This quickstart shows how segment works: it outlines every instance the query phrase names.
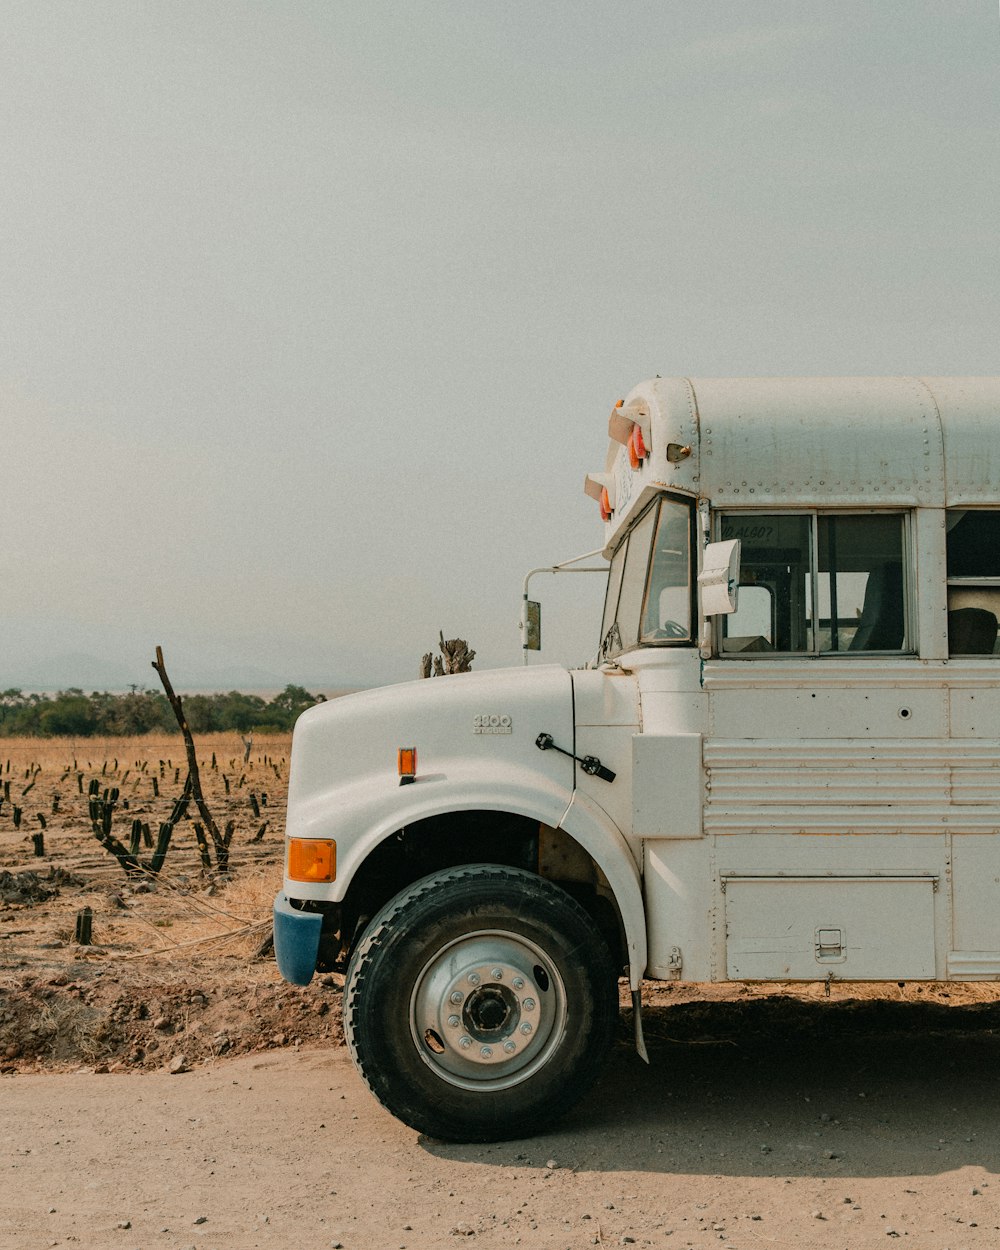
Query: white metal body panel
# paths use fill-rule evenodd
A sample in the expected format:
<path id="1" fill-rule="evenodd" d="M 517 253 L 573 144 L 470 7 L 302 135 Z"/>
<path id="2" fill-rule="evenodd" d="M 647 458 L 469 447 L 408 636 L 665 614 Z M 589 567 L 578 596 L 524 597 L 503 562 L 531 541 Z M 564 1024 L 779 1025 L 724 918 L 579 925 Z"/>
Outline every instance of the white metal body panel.
<path id="1" fill-rule="evenodd" d="M 653 978 L 709 982 L 717 979 L 716 951 L 724 947 L 724 933 L 716 933 L 716 926 L 725 923 L 716 904 L 717 890 L 713 879 L 714 867 L 711 840 L 664 840 L 650 839 L 645 842 L 645 862 L 644 885 L 648 920 L 649 948 L 648 975 Z M 682 961 L 679 968 L 672 958 L 678 951 Z"/>
<path id="2" fill-rule="evenodd" d="M 441 812 L 479 808 L 516 812 L 557 827 L 572 798 L 574 764 L 556 751 L 539 752 L 534 743 L 539 732 L 546 731 L 568 748 L 573 740 L 571 677 L 562 667 L 544 667 L 460 674 L 391 686 L 334 700 L 307 711 L 296 723 L 290 771 L 287 826 L 289 836 L 335 838 L 338 849 L 337 881 L 329 885 L 312 885 L 286 880 L 285 887 L 292 897 L 342 900 L 358 865 L 375 846 L 404 825 Z M 398 746 L 418 746 L 417 782 L 400 788 L 396 756 Z M 509 718 L 509 732 L 483 734 L 476 721 L 485 715 Z"/>
<path id="3" fill-rule="evenodd" d="M 633 761 L 632 822 L 634 834 L 645 839 L 674 838 L 701 838 L 704 788 L 702 783 L 702 737 L 698 734 L 652 735 L 646 733 L 632 738 Z"/>
<path id="4" fill-rule="evenodd" d="M 576 729 L 575 750 L 578 756 L 595 756 L 616 774 L 615 781 L 610 783 L 577 769 L 576 782 L 578 790 L 604 811 L 609 819 L 625 836 L 636 864 L 641 864 L 641 844 L 632 838 L 631 799 L 633 780 L 631 741 L 639 726 L 639 706 L 637 685 L 634 676 L 618 671 L 577 671 L 572 672 Z"/>
<path id="5" fill-rule="evenodd" d="M 622 532 L 653 490 L 666 488 L 709 500 L 714 508 L 782 506 L 899 507 L 943 508 L 973 504 L 995 505 L 1000 496 L 1000 378 L 827 378 L 657 378 L 638 385 L 625 399 L 625 412 L 633 408 L 649 419 L 652 445 L 650 455 L 633 471 L 626 448 L 612 442 L 606 464 L 615 481 L 615 509 L 605 528 L 605 551 L 609 556 Z M 670 445 L 691 450 L 675 463 L 667 457 Z"/>
<path id="6" fill-rule="evenodd" d="M 930 877 L 868 878 L 729 878 L 724 881 L 727 936 L 727 976 L 731 979 L 813 980 L 828 977 L 847 980 L 923 979 L 935 977 L 934 914 L 933 898 L 936 882 Z"/>
<path id="7" fill-rule="evenodd" d="M 952 946 L 955 952 L 974 952 L 993 951 L 1000 962 L 1000 858 L 996 849 L 1000 831 L 994 829 L 980 836 L 956 836 L 952 842 L 952 883 L 954 903 Z"/>

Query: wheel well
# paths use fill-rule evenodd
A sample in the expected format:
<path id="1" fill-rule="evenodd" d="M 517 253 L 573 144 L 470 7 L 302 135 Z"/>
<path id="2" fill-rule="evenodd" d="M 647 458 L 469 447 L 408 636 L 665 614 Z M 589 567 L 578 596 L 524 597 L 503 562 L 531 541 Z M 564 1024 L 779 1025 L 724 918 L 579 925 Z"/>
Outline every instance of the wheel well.
<path id="1" fill-rule="evenodd" d="M 627 962 L 627 948 L 619 912 L 607 880 L 589 854 L 566 833 L 519 814 L 488 810 L 446 812 L 408 825 L 383 840 L 367 857 L 354 876 L 343 902 L 325 915 L 319 966 L 330 968 L 345 964 L 361 931 L 384 904 L 418 879 L 445 868 L 476 863 L 500 864 L 536 873 L 559 885 L 586 909 L 607 943 L 617 966 Z"/>

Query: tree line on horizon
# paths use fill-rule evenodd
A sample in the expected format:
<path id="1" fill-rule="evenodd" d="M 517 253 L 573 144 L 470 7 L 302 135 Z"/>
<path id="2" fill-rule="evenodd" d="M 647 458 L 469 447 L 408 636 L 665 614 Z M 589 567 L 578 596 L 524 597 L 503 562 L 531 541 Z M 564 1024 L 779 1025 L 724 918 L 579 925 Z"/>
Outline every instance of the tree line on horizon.
<path id="1" fill-rule="evenodd" d="M 59 737 L 130 736 L 153 732 L 180 732 L 169 701 L 162 692 L 137 688 L 126 693 L 94 692 L 88 695 L 81 688 L 71 688 L 51 694 L 10 689 L 0 692 L 0 737 Z M 193 734 L 227 731 L 287 732 L 302 711 L 327 699 L 323 694 L 314 695 L 301 686 L 289 685 L 271 700 L 237 691 L 183 696 L 184 715 Z"/>

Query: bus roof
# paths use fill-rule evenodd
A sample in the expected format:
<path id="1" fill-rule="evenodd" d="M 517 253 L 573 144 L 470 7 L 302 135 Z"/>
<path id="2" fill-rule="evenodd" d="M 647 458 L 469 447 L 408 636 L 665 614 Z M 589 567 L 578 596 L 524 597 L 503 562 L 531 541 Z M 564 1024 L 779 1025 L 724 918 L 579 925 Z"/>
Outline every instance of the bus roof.
<path id="1" fill-rule="evenodd" d="M 606 529 L 606 547 L 611 550 L 621 529 L 654 492 L 667 488 L 710 500 L 714 506 L 933 507 L 1000 504 L 1000 377 L 890 378 L 836 377 L 832 378 L 659 378 L 639 384 L 613 412 L 608 428 L 613 435 L 604 472 L 588 479 L 588 493 L 595 493 L 595 480 L 607 485 L 613 510 Z M 649 453 L 633 470 L 625 440 L 634 424 L 644 433 Z"/>

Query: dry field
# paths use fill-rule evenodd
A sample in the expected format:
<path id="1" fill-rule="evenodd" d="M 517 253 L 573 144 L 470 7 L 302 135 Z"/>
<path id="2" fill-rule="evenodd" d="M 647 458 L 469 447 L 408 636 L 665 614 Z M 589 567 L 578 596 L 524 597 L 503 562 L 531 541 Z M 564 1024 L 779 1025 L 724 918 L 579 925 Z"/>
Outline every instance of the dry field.
<path id="1" fill-rule="evenodd" d="M 300 1042 L 339 1040 L 339 1002 L 333 977 L 302 992 L 283 984 L 270 957 L 256 955 L 269 933 L 271 901 L 280 884 L 290 738 L 286 735 L 257 737 L 247 760 L 238 734 L 202 735 L 196 743 L 205 798 L 220 830 L 235 821 L 227 873 L 204 870 L 194 830 L 195 805 L 175 829 L 161 872 L 130 877 L 93 834 L 91 787 L 100 799 L 118 789 L 111 825 L 113 836 L 127 846 L 135 819 L 148 825 L 153 844 L 183 789 L 187 768 L 180 735 L 69 740 L 0 739 L 0 775 L 6 796 L 0 807 L 0 1068 L 10 1070 L 87 1065 L 148 1068 Z M 90 946 L 75 941 L 77 916 L 88 907 L 93 918 Z M 45 855 L 36 856 L 33 836 L 43 833 Z M 144 844 L 138 858 L 148 864 L 154 849 Z"/>

